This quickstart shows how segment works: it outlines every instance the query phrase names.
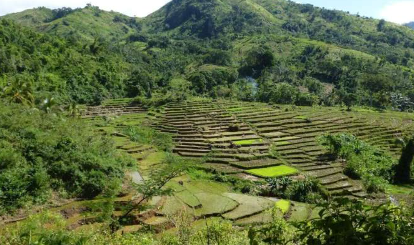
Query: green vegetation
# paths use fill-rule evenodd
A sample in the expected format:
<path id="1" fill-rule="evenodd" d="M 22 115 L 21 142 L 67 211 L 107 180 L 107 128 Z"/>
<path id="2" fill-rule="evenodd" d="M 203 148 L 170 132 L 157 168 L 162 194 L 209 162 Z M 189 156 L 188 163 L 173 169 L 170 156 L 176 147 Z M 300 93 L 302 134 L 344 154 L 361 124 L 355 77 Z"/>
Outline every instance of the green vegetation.
<path id="1" fill-rule="evenodd" d="M 300 202 L 315 203 L 328 197 L 328 195 L 326 191 L 317 180 L 309 177 L 305 179 L 294 180 L 288 177 L 283 177 L 279 178 L 270 178 L 266 180 L 269 187 L 268 191 L 268 195 L 274 196 L 286 199 Z"/>
<path id="2" fill-rule="evenodd" d="M 334 244 L 347 244 L 347 240 L 362 245 L 376 243 L 394 245 L 408 245 L 413 243 L 413 230 L 411 226 L 413 219 L 411 210 L 390 205 L 383 205 L 379 207 L 369 207 L 364 205 L 359 201 L 354 202 L 345 199 L 341 199 L 328 203 L 320 204 L 319 216 L 310 221 L 297 222 L 293 223 L 287 222 L 280 216 L 280 212 L 274 211 L 270 223 L 262 226 L 257 226 L 244 230 L 233 226 L 230 222 L 217 219 L 206 219 L 199 225 L 191 228 L 190 224 L 191 220 L 184 215 L 176 218 L 176 231 L 156 235 L 150 232 L 141 232 L 121 235 L 108 233 L 105 229 L 92 229 L 81 231 L 68 231 L 65 227 L 65 221 L 59 216 L 48 213 L 34 216 L 16 226 L 7 228 L 1 231 L 0 242 L 4 244 L 13 245 L 40 244 L 44 245 L 63 244 L 125 245 L 132 244 L 164 245 L 171 244 L 205 244 L 209 241 L 215 244 L 227 244 L 231 245 L 248 244 L 298 244 L 302 245 L 319 244 L 323 245 Z"/>
<path id="3" fill-rule="evenodd" d="M 16 105 L 10 105 L 0 102 L 0 213 L 13 211 L 17 208 L 27 207 L 33 204 L 42 204 L 48 201 L 53 192 L 64 198 L 77 197 L 92 198 L 106 192 L 108 194 L 116 192 L 119 188 L 124 174 L 123 169 L 132 164 L 132 160 L 117 152 L 110 139 L 94 135 L 93 130 L 77 119 L 73 119 L 45 113 L 38 110 Z"/>
<path id="4" fill-rule="evenodd" d="M 406 112 L 414 112 L 414 32 L 409 28 L 386 22 L 283 0 L 174 0 L 153 14 L 141 19 L 101 10 L 89 4 L 84 8 L 35 9 L 0 17 L 0 213 L 6 224 L 0 228 L 0 244 L 14 245 L 97 244 L 119 245 L 140 244 L 156 245 L 201 244 L 257 245 L 272 244 L 413 244 L 413 212 L 405 203 L 412 204 L 413 140 L 397 144 L 395 138 L 413 133 L 413 116 Z M 77 201 L 52 209 L 47 213 L 24 217 L 38 209 L 67 202 L 71 198 L 92 199 Z M 319 135 L 334 132 L 320 138 L 328 153 L 316 142 Z M 331 199 L 335 196 L 349 196 L 361 200 Z M 374 200 L 365 192 L 378 192 Z M 391 199 L 397 206 L 383 203 Z M 403 153 L 398 164 L 397 158 L 402 149 Z M 14 218 L 24 220 L 13 223 Z"/>
<path id="5" fill-rule="evenodd" d="M 13 20 L 20 24 L 26 25 L 34 29 L 74 40 L 80 40 L 93 42 L 96 37 L 102 38 L 108 40 L 117 40 L 120 38 L 125 38 L 137 31 L 139 31 L 141 27 L 137 19 L 128 17 L 119 13 L 103 11 L 96 7 L 92 6 L 87 6 L 82 9 L 78 8 L 78 9 L 63 8 L 52 10 L 42 7 L 34 9 L 26 10 L 22 12 L 6 16 L 6 18 Z"/>
<path id="6" fill-rule="evenodd" d="M 118 55 L 105 48 L 103 43 L 98 40 L 91 44 L 73 43 L 57 37 L 41 34 L 20 26 L 9 20 L 1 19 L 0 24 L 0 96 L 12 101 L 27 104 L 36 104 L 41 105 L 45 100 L 54 98 L 59 104 L 64 103 L 68 104 L 73 101 L 79 103 L 98 104 L 106 98 L 125 96 L 125 77 L 121 72 L 127 64 Z"/>
<path id="7" fill-rule="evenodd" d="M 144 19 L 131 18 L 117 13 L 104 11 L 90 5 L 82 9 L 70 9 L 66 8 L 55 10 L 40 8 L 9 15 L 2 18 L 2 36 L 12 38 L 3 38 L 2 78 L 1 87 L 19 83 L 28 83 L 25 87 L 33 89 L 34 99 L 38 101 L 54 97 L 58 102 L 75 101 L 79 103 L 98 104 L 106 98 L 124 97 L 137 97 L 136 101 L 148 105 L 162 105 L 172 101 L 181 100 L 195 94 L 216 98 L 230 98 L 249 101 L 257 101 L 308 106 L 320 104 L 327 105 L 345 105 L 349 108 L 355 105 L 365 105 L 381 109 L 410 110 L 414 108 L 413 83 L 414 55 L 412 51 L 414 36 L 410 29 L 390 23 L 351 15 L 340 11 L 329 10 L 282 0 L 248 0 L 206 1 L 185 0 L 174 1 Z M 23 28 L 19 24 L 44 32 L 45 36 Z M 13 56 L 18 57 L 16 63 L 5 50 L 13 50 Z"/>
<path id="8" fill-rule="evenodd" d="M 283 165 L 279 166 L 264 168 L 248 170 L 245 172 L 261 177 L 270 178 L 275 177 L 279 177 L 289 175 L 293 175 L 298 173 L 298 170 L 288 166 Z"/>
<path id="9" fill-rule="evenodd" d="M 164 151 L 171 152 L 173 145 L 173 143 L 171 135 L 164 133 L 159 132 L 153 129 L 148 127 L 141 126 L 139 127 L 127 127 L 124 131 L 124 133 L 132 140 L 130 141 L 136 142 L 142 144 L 153 145 L 157 147 L 162 151 Z"/>
<path id="10" fill-rule="evenodd" d="M 413 220 L 412 211 L 386 204 L 376 207 L 365 206 L 362 202 L 345 199 L 339 199 L 332 202 L 321 205 L 322 209 L 319 213 L 319 217 L 309 222 L 304 222 L 298 225 L 301 234 L 300 239 L 306 240 L 308 244 L 349 244 L 349 242 L 356 244 L 371 244 L 375 243 L 382 244 L 411 244 L 414 240 L 414 232 L 410 224 Z"/>
<path id="11" fill-rule="evenodd" d="M 396 163 L 394 159 L 387 153 L 356 138 L 355 136 L 347 134 L 339 134 L 337 135 L 326 135 L 320 138 L 321 143 L 327 147 L 330 151 L 333 154 L 337 157 L 341 157 L 347 161 L 344 172 L 351 177 L 355 178 L 359 178 L 363 180 L 365 186 L 369 192 L 373 192 L 384 191 L 387 183 L 392 182 L 394 177 L 394 167 Z"/>
<path id="12" fill-rule="evenodd" d="M 254 139 L 250 140 L 246 140 L 234 141 L 233 143 L 237 145 L 243 146 L 244 145 L 249 145 L 258 143 L 262 143 L 264 141 L 261 139 Z"/>
<path id="13" fill-rule="evenodd" d="M 398 164 L 395 169 L 396 173 L 395 174 L 395 181 L 399 183 L 402 183 L 407 184 L 411 183 L 412 170 L 411 166 L 413 161 L 414 153 L 414 138 L 412 138 L 405 144 L 403 150 L 402 149 L 402 154 Z"/>
<path id="14" fill-rule="evenodd" d="M 287 213 L 289 211 L 291 204 L 291 202 L 287 200 L 280 200 L 275 203 L 275 207 L 281 210 L 283 214 Z"/>

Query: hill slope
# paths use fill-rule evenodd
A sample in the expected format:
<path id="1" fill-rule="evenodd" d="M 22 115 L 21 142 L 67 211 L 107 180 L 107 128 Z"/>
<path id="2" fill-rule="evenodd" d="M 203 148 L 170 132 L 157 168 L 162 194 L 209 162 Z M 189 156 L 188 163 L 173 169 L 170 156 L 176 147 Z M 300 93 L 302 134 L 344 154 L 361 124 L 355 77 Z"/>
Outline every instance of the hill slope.
<path id="1" fill-rule="evenodd" d="M 31 27 L 39 31 L 45 32 L 49 34 L 54 34 L 63 37 L 68 37 L 92 41 L 96 38 L 100 37 L 109 40 L 118 40 L 141 29 L 137 19 L 126 16 L 119 13 L 103 11 L 96 7 L 92 6 L 88 6 L 81 9 L 75 9 L 65 8 L 53 10 L 42 7 L 23 11 L 19 13 L 7 15 L 4 18 L 13 20 L 20 24 Z"/>
<path id="2" fill-rule="evenodd" d="M 348 105 L 366 105 L 384 108 L 414 108 L 414 32 L 407 28 L 383 21 L 359 17 L 344 12 L 328 10 L 283 0 L 174 0 L 146 18 L 138 20 L 89 6 L 83 9 L 72 9 L 50 10 L 41 8 L 7 16 L 22 24 L 50 34 L 68 37 L 70 41 L 75 37 L 90 44 L 96 37 L 96 31 L 108 45 L 104 48 L 107 52 L 118 54 L 132 69 L 120 69 L 124 83 L 124 94 L 131 97 L 144 96 L 151 99 L 173 91 L 183 91 L 180 86 L 188 87 L 190 93 L 215 97 L 232 97 L 237 99 L 290 104 L 307 105 L 321 104 L 332 105 L 344 103 Z"/>
<path id="3" fill-rule="evenodd" d="M 103 98 L 124 96 L 124 75 L 127 65 L 118 54 L 108 51 L 102 43 L 96 42 L 89 44 L 70 43 L 63 39 L 48 35 L 38 33 L 7 20 L 3 19 L 0 22 L 0 97 L 8 97 L 15 102 L 40 103 L 46 99 L 54 98 L 61 103 L 75 101 L 79 103 L 99 103 Z"/>
<path id="4" fill-rule="evenodd" d="M 409 59 L 413 60 L 414 53 L 410 48 L 414 47 L 414 33 L 403 27 L 390 23 L 351 15 L 344 12 L 324 9 L 307 4 L 300 4 L 283 0 L 205 0 L 197 1 L 191 0 L 175 0 L 143 20 L 150 32 L 156 33 L 162 31 L 177 37 L 182 37 L 186 35 L 207 38 L 225 35 L 237 36 L 241 34 L 249 35 L 253 33 L 260 34 L 268 33 L 282 35 L 287 35 L 317 40 L 338 45 L 343 47 L 350 48 L 387 58 L 390 62 L 397 63 L 403 62 L 400 57 L 404 57 L 404 52 L 408 52 Z"/>

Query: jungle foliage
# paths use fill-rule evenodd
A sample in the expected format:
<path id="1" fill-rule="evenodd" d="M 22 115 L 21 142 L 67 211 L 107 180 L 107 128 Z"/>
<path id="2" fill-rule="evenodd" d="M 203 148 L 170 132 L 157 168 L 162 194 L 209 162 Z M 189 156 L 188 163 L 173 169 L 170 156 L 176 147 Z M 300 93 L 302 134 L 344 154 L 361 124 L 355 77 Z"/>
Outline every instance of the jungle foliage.
<path id="1" fill-rule="evenodd" d="M 142 232 L 126 234 L 112 233 L 105 228 L 79 231 L 67 231 L 65 220 L 58 215 L 47 213 L 33 216 L 17 226 L 6 228 L 4 235 L 0 237 L 0 243 L 8 245 L 22 245 L 39 244 L 44 245 L 67 244 L 92 244 L 127 245 L 131 244 L 154 245 L 196 245 L 200 244 L 257 245 L 275 244 L 318 245 L 349 244 L 350 240 L 357 245 L 379 244 L 390 245 L 410 245 L 414 242 L 413 210 L 405 207 L 397 207 L 387 204 L 376 207 L 366 206 L 360 201 L 351 201 L 347 199 L 338 199 L 331 202 L 317 204 L 320 211 L 317 217 L 309 221 L 292 223 L 285 221 L 277 210 L 273 210 L 273 220 L 269 224 L 242 229 L 233 226 L 230 221 L 216 220 L 205 220 L 206 225 L 198 228 L 190 225 L 191 220 L 184 215 L 178 218 L 176 233 L 168 232 L 158 235 L 151 232 Z"/>
<path id="2" fill-rule="evenodd" d="M 2 17 L 0 32 L 2 64 L 0 87 L 13 91 L 13 84 L 25 84 L 35 92 L 34 100 L 42 100 L 46 97 L 54 97 L 64 101 L 70 100 L 79 103 L 98 104 L 105 98 L 126 97 L 138 97 L 140 101 L 155 105 L 195 95 L 308 106 L 320 104 L 327 105 L 344 105 L 350 108 L 355 105 L 362 105 L 406 111 L 414 109 L 414 52 L 414 32 L 410 29 L 387 22 L 351 15 L 345 12 L 329 10 L 282 0 L 273 1 L 265 0 L 228 0 L 224 1 L 210 0 L 175 0 L 146 18 L 139 19 L 112 12 L 107 12 L 90 5 L 82 9 L 67 9 L 49 10 L 44 7 Z M 19 26 L 19 24 L 44 32 L 40 34 Z M 10 19 L 20 24 L 11 23 Z"/>
<path id="3" fill-rule="evenodd" d="M 389 153 L 386 152 L 365 142 L 358 139 L 354 135 L 346 134 L 338 134 L 336 135 L 327 135 L 320 137 L 321 144 L 327 147 L 327 148 L 335 157 L 345 159 L 346 161 L 344 173 L 353 178 L 360 179 L 363 181 L 365 186 L 369 192 L 385 191 L 386 184 L 391 183 L 394 181 L 395 170 L 396 162 Z"/>
<path id="4" fill-rule="evenodd" d="M 0 213 L 13 211 L 17 208 L 24 208 L 34 204 L 43 204 L 55 193 L 64 198 L 80 197 L 85 198 L 92 198 L 104 193 L 109 194 L 114 193 L 120 186 L 124 173 L 124 168 L 132 164 L 131 160 L 117 152 L 110 139 L 98 136 L 86 125 L 78 119 L 72 119 L 18 105 L 8 105 L 0 101 Z"/>

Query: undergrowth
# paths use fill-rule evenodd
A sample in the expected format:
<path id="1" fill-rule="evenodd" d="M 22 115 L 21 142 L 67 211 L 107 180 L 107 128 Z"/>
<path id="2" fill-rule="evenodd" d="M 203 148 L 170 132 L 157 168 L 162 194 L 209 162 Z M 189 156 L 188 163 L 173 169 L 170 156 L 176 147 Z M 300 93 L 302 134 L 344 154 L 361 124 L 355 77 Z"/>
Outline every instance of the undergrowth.
<path id="1" fill-rule="evenodd" d="M 105 192 L 112 192 L 119 188 L 123 175 L 124 168 L 132 163 L 131 159 L 117 151 L 111 140 L 97 135 L 84 123 L 78 119 L 63 118 L 58 115 L 45 113 L 35 109 L 17 105 L 9 105 L 0 103 L 0 212 L 10 212 L 18 208 L 29 207 L 33 204 L 41 204 L 46 202 L 54 191 L 62 197 L 75 197 L 92 198 Z"/>
<path id="2" fill-rule="evenodd" d="M 328 192 L 323 187 L 318 180 L 308 177 L 304 179 L 293 180 L 292 178 L 288 177 L 282 177 L 278 178 L 270 178 L 266 180 L 268 187 L 268 189 L 264 191 L 266 195 L 274 196 L 294 201 L 312 203 L 316 203 L 322 200 L 326 200 L 329 196 Z"/>
<path id="3" fill-rule="evenodd" d="M 393 169 L 396 163 L 392 157 L 386 152 L 376 147 L 364 142 L 349 134 L 338 134 L 336 135 L 325 135 L 319 138 L 322 145 L 328 148 L 331 154 L 338 158 L 346 159 L 346 163 L 344 171 L 345 174 L 353 178 L 362 180 L 368 192 L 383 192 L 388 184 L 393 180 L 394 173 Z"/>
<path id="4" fill-rule="evenodd" d="M 169 134 L 160 132 L 153 129 L 149 127 L 139 126 L 141 127 L 134 127 L 130 126 L 125 129 L 123 133 L 129 136 L 130 140 L 141 144 L 152 145 L 156 146 L 158 149 L 162 151 L 171 152 L 173 147 L 173 140 L 171 135 Z"/>

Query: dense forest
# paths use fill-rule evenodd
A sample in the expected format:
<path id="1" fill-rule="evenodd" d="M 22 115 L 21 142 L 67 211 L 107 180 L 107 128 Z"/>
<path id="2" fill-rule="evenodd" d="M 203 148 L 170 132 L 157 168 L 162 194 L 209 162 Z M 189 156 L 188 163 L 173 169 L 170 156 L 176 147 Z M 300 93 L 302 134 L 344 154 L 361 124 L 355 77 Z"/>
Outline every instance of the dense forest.
<path id="1" fill-rule="evenodd" d="M 128 17 L 114 12 L 106 12 L 89 5 L 82 9 L 70 9 L 66 8 L 55 10 L 40 8 L 2 17 L 2 57 L 3 87 L 13 86 L 15 77 L 25 77 L 18 82 L 29 81 L 39 102 L 47 97 L 84 104 L 99 104 L 104 98 L 131 97 L 139 96 L 149 98 L 162 97 L 171 85 L 181 81 L 182 85 L 190 84 L 188 93 L 212 97 L 236 98 L 241 100 L 303 105 L 364 105 L 382 109 L 411 110 L 414 102 L 413 76 L 414 62 L 414 33 L 409 28 L 386 22 L 296 3 L 288 1 L 267 1 L 263 0 L 247 1 L 231 0 L 225 1 L 205 0 L 201 1 L 175 0 L 156 12 L 142 19 Z M 33 28 L 45 34 L 35 33 L 25 27 Z M 72 66 L 76 63 L 89 65 Z M 8 46 L 19 46 L 12 49 Z"/>
<path id="2" fill-rule="evenodd" d="M 145 18 L 131 17 L 88 4 L 83 8 L 50 9 L 41 7 L 0 17 L 0 243 L 9 245 L 32 244 L 170 244 L 408 244 L 414 244 L 412 189 L 413 159 L 412 114 L 414 106 L 414 23 L 403 25 L 285 0 L 174 0 Z M 162 202 L 175 210 L 181 203 L 174 202 L 176 193 L 190 208 L 174 218 L 164 208 L 150 209 Z M 253 218 L 252 224 L 267 219 L 263 226 L 233 226 L 238 219 L 232 217 L 237 209 L 240 220 Z M 82 206 L 59 211 L 63 218 L 48 209 L 72 201 Z M 279 167 L 293 173 L 267 176 L 260 171 Z M 226 172 L 220 172 L 197 163 L 208 163 L 212 166 L 230 164 Z M 166 227 L 144 224 L 144 220 L 168 220 Z M 50 211 L 26 218 L 25 214 L 44 207 Z M 96 230 L 77 231 L 80 226 L 104 224 Z M 123 236 L 124 227 L 140 228 L 140 232 Z M 67 225 L 83 213 L 90 215 L 73 226 Z M 132 172 L 138 174 L 142 182 L 126 181 Z M 322 177 L 301 174 L 314 167 Z M 189 226 L 206 220 L 212 221 L 212 226 Z M 190 127 L 189 117 L 197 121 L 197 131 Z M 295 155 L 297 161 L 292 165 L 286 158 Z M 160 232 L 171 227 L 175 235 Z M 246 180 L 236 176 L 252 172 Z M 353 196 L 356 201 L 335 196 Z M 188 153 L 189 158 L 180 154 L 180 149 Z M 13 225 L 2 226 L 1 219 Z M 225 211 L 209 210 L 222 206 Z"/>

